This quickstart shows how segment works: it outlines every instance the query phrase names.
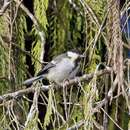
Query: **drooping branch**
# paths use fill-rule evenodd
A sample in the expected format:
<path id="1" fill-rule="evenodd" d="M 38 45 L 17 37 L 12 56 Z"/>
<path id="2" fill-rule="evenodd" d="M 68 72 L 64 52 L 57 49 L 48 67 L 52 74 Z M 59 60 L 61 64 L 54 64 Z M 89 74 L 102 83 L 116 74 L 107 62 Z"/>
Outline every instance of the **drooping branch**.
<path id="1" fill-rule="evenodd" d="M 40 62 L 43 63 L 44 62 L 43 59 L 44 53 L 45 51 L 44 50 L 45 38 L 45 34 L 43 30 L 41 28 L 39 23 L 37 19 L 24 5 L 18 0 L 14 0 L 15 3 L 19 5 L 21 9 L 25 12 L 32 21 L 36 29 L 37 30 L 41 40 L 41 47 L 42 49 L 40 58 Z"/>
<path id="2" fill-rule="evenodd" d="M 42 50 L 40 60 L 42 64 L 43 62 L 43 58 L 44 54 L 45 50 L 44 52 L 45 37 L 45 34 L 43 30 L 42 30 L 38 21 L 36 17 L 22 4 L 22 1 L 17 0 L 13 0 L 18 6 L 19 7 L 21 8 L 32 21 L 36 29 L 37 30 L 40 37 L 41 41 Z M 12 0 L 4 0 L 4 3 L 0 11 L 0 16 L 4 14 L 4 13 L 9 6 L 9 4 L 10 4 Z"/>

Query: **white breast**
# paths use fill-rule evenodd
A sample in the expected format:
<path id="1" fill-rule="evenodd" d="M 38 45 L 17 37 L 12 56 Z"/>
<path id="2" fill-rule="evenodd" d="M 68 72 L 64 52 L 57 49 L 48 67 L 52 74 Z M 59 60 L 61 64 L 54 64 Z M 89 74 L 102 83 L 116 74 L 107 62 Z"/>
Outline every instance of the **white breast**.
<path id="1" fill-rule="evenodd" d="M 71 60 L 70 60 L 66 58 L 65 57 L 62 61 L 57 64 L 56 63 L 56 67 L 51 68 L 47 76 L 47 78 L 51 81 L 53 81 L 57 83 L 58 84 L 62 83 L 65 79 L 69 78 L 69 76 L 72 71 L 74 67 L 74 65 Z"/>

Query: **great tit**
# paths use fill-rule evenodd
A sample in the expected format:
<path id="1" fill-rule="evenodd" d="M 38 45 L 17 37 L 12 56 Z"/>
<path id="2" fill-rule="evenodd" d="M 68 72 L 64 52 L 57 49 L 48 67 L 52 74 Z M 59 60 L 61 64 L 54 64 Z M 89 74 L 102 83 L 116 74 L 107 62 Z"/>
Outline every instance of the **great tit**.
<path id="1" fill-rule="evenodd" d="M 29 85 L 35 81 L 41 80 L 46 78 L 47 79 L 52 82 L 57 83 L 55 84 L 61 85 L 61 82 L 62 84 L 64 80 L 69 79 L 67 80 L 74 78 L 79 70 L 80 66 L 80 64 L 79 66 L 81 59 L 85 56 L 83 55 L 82 55 L 75 51 L 67 51 L 67 52 L 57 56 L 58 57 L 56 57 L 43 68 L 37 75 L 37 76 L 26 80 L 23 84 L 25 85 Z"/>

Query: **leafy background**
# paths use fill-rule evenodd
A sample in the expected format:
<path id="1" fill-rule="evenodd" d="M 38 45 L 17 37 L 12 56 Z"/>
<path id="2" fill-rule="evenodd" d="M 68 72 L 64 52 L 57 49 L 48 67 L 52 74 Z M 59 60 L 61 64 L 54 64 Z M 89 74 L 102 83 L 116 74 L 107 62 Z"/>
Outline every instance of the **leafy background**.
<path id="1" fill-rule="evenodd" d="M 66 90 L 62 89 L 57 90 L 51 89 L 47 92 L 41 92 L 37 89 L 35 94 L 30 93 L 15 99 L 15 98 L 8 101 L 3 101 L 0 105 L 0 129 L 3 130 L 21 130 L 26 129 L 24 130 L 65 129 L 69 130 L 74 129 L 95 130 L 118 130 L 116 129 L 125 130 L 130 129 L 129 116 L 130 107 L 129 98 L 129 59 L 128 55 L 130 47 L 129 46 L 129 39 L 122 29 L 120 21 L 122 12 L 126 12 L 130 4 L 127 0 L 121 1 L 121 3 L 117 0 L 114 1 L 100 0 L 32 0 L 28 1 L 24 0 L 20 3 L 16 0 L 12 0 L 4 13 L 0 17 L 0 95 L 31 87 L 21 85 L 24 80 L 33 76 L 49 61 L 55 56 L 70 49 L 77 48 L 87 56 L 82 63 L 81 70 L 83 74 L 95 73 L 100 70 L 109 67 L 113 70 L 109 75 L 106 74 L 100 77 L 95 76 L 88 82 L 82 83 L 72 86 Z M 39 83 L 35 84 L 35 89 L 42 85 Z M 4 4 L 2 0 L 0 3 L 1 10 Z M 31 13 L 36 21 L 36 22 L 29 16 Z M 102 106 L 102 104 L 105 99 L 105 102 Z M 67 104 L 64 103 L 65 99 Z"/>

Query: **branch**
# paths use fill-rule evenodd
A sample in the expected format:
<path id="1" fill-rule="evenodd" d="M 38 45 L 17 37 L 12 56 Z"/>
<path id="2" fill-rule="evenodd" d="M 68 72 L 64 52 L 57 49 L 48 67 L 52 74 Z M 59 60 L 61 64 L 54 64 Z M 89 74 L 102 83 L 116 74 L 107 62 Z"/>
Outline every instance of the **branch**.
<path id="1" fill-rule="evenodd" d="M 0 80 L 7 80 L 9 79 L 5 76 L 0 76 Z"/>
<path id="2" fill-rule="evenodd" d="M 0 104 L 1 104 L 5 101 L 11 100 L 11 99 L 19 97 L 25 94 L 27 94 L 33 92 L 34 94 L 35 88 L 31 87 L 26 89 L 15 91 L 17 92 L 14 92 L 2 95 L 1 97 L 0 95 Z"/>
<path id="3" fill-rule="evenodd" d="M 4 2 L 2 8 L 0 10 L 0 16 L 2 16 L 8 7 L 11 2 L 12 1 L 7 0 L 4 0 Z"/>
<path id="4" fill-rule="evenodd" d="M 42 63 L 38 60 L 40 59 L 35 58 L 35 56 L 34 56 L 29 52 L 31 51 L 27 51 L 22 48 L 18 45 L 12 42 L 12 46 L 18 49 L 22 54 L 27 55 L 36 61 L 41 64 L 47 64 L 49 62 L 42 62 Z M 0 40 L 4 41 L 4 45 L 6 45 L 6 47 L 7 47 L 10 42 L 11 42 L 7 36 L 1 35 L 1 39 Z M 7 44 L 7 45 L 5 44 L 6 42 Z M 1 45 L 4 47 L 2 44 Z"/>
<path id="5" fill-rule="evenodd" d="M 84 74 L 84 75 L 80 77 L 76 77 L 75 79 L 70 80 L 68 85 L 67 86 L 73 85 L 78 83 L 81 82 L 87 82 L 91 80 L 94 76 L 94 75 L 98 77 L 102 76 L 102 75 L 111 73 L 112 69 L 111 68 L 107 68 L 107 69 L 102 70 L 95 72 L 97 73 Z"/>
<path id="6" fill-rule="evenodd" d="M 84 120 L 80 120 L 80 121 L 76 123 L 71 127 L 70 127 L 66 130 L 77 130 L 81 128 L 79 127 L 81 127 L 87 122 Z M 100 130 L 103 130 L 103 127 L 98 123 L 94 120 L 93 119 L 94 123 L 94 124 L 96 127 L 97 128 Z"/>
<path id="7" fill-rule="evenodd" d="M 68 84 L 66 86 L 68 87 L 72 85 L 77 84 L 80 82 L 86 82 L 90 81 L 93 77 L 94 76 L 96 75 L 98 77 L 102 76 L 102 75 L 111 73 L 112 70 L 109 68 L 110 69 L 106 69 L 98 71 L 95 73 L 86 74 L 80 77 L 75 77 L 74 79 L 70 80 Z M 20 97 L 24 95 L 25 94 L 34 93 L 35 91 L 35 85 L 33 85 L 33 87 L 28 88 L 16 91 L 16 92 L 9 93 L 4 95 L 0 96 L 0 104 L 1 104 L 5 101 L 11 100 L 11 99 Z M 52 85 L 47 85 L 49 86 L 41 86 L 40 89 L 42 91 L 48 91 L 51 86 Z"/>
<path id="8" fill-rule="evenodd" d="M 79 129 L 83 124 L 84 126 L 85 121 L 83 120 L 80 121 L 76 123 L 76 124 L 66 130 L 75 130 Z"/>
<path id="9" fill-rule="evenodd" d="M 41 88 L 37 87 L 36 86 L 34 95 L 33 100 L 33 104 L 31 105 L 30 112 L 28 114 L 25 124 L 25 128 L 30 125 L 31 125 L 31 120 L 32 122 L 34 118 L 37 118 L 35 117 L 38 112 L 38 98 L 40 94 L 40 89 Z"/>

